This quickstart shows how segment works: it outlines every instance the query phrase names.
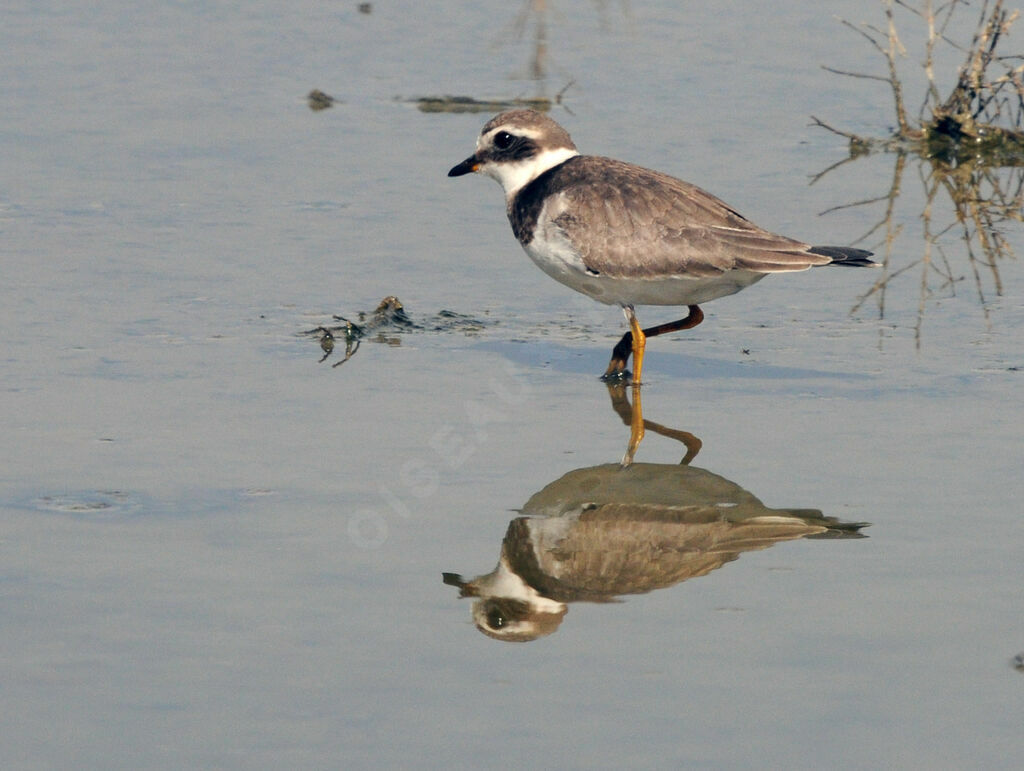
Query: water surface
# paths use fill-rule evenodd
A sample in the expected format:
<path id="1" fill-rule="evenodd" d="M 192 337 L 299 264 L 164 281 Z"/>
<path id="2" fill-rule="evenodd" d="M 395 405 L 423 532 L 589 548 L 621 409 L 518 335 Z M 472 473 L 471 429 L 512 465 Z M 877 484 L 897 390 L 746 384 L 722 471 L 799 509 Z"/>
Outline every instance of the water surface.
<path id="1" fill-rule="evenodd" d="M 3 703 L 0 746 L 5 768 L 477 767 L 500 756 L 507 765 L 589 767 L 1020 767 L 1023 680 L 1010 661 L 1023 650 L 1020 401 L 1024 285 L 1018 260 L 972 264 L 961 229 L 948 229 L 927 252 L 924 236 L 956 220 L 947 197 L 922 218 L 933 177 L 913 163 L 904 170 L 886 249 L 885 203 L 820 212 L 888 192 L 896 159 L 872 155 L 807 183 L 846 154 L 838 138 L 808 125 L 811 113 L 852 130 L 882 134 L 890 118 L 885 90 L 821 71 L 819 63 L 877 72 L 875 54 L 832 16 L 881 21 L 880 10 L 858 4 L 719 5 L 562 3 L 547 21 L 543 79 L 532 79 L 537 16 L 516 39 L 516 8 L 464 7 L 252 2 L 239 9 L 207 4 L 15 4 L 0 27 L 6 64 L 0 233 L 4 247 L 0 587 Z M 574 295 L 533 268 L 507 230 L 499 189 L 487 179 L 446 179 L 445 171 L 468 154 L 487 114 L 421 112 L 411 100 L 422 96 L 551 97 L 573 80 L 554 113 L 584 149 L 660 168 L 707 187 L 763 226 L 817 243 L 859 243 L 889 259 L 890 285 L 850 312 L 882 272 L 826 270 L 775 278 L 709 306 L 702 327 L 650 342 L 642 415 L 670 433 L 648 430 L 636 461 L 670 469 L 687 454 L 682 431 L 703 444 L 690 466 L 773 509 L 817 510 L 841 522 L 871 522 L 861 538 L 794 538 L 742 553 L 701 575 L 611 602 L 571 601 L 555 631 L 529 643 L 507 644 L 482 635 L 443 572 L 473 577 L 493 570 L 511 521 L 550 510 L 526 503 L 558 480 L 620 461 L 630 432 L 598 377 L 622 328 L 621 313 Z M 373 308 L 394 293 L 421 328 L 370 335 L 350 361 L 335 369 L 306 331 Z M 303 96 L 318 87 L 339 101 L 313 113 Z M 1017 254 L 1024 248 L 1019 222 L 999 228 Z M 665 309 L 641 309 L 645 324 L 668 320 Z"/>

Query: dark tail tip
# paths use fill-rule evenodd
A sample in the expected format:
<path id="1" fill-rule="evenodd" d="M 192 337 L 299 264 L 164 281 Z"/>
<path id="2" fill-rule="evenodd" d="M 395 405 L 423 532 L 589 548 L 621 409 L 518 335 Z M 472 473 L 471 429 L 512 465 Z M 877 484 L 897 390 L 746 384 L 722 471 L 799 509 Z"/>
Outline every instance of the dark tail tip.
<path id="1" fill-rule="evenodd" d="M 869 259 L 873 253 L 866 250 L 849 247 L 823 246 L 816 246 L 809 249 L 810 253 L 828 257 L 833 261 L 829 264 L 853 267 L 870 267 L 879 264 Z"/>

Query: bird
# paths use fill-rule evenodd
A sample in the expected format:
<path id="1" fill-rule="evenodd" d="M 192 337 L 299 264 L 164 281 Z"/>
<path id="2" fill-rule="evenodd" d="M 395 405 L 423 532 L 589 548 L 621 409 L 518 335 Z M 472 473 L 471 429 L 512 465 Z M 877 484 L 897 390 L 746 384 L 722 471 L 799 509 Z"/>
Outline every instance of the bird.
<path id="1" fill-rule="evenodd" d="M 630 329 L 614 347 L 604 380 L 629 380 L 628 359 L 633 354 L 632 384 L 641 384 L 646 338 L 696 327 L 705 317 L 699 305 L 736 293 L 772 273 L 793 272 L 826 265 L 858 267 L 877 266 L 868 250 L 841 246 L 816 246 L 773 233 L 759 227 L 717 197 L 695 185 L 657 171 L 605 157 L 580 154 L 569 133 L 548 115 L 527 108 L 499 113 L 482 127 L 473 154 L 450 169 L 449 178 L 479 172 L 496 180 L 504 189 L 507 215 L 515 236 L 532 261 L 550 277 L 602 303 L 621 306 Z M 637 305 L 688 306 L 687 317 L 642 330 L 635 311 Z"/>

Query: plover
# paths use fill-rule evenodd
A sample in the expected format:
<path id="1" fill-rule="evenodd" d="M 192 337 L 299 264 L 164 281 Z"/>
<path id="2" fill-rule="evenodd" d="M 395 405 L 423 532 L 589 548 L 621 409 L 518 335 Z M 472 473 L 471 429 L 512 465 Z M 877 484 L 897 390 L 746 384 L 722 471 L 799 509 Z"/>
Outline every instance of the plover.
<path id="1" fill-rule="evenodd" d="M 477 171 L 496 179 L 504 188 L 508 217 L 515 235 L 531 259 L 550 277 L 600 302 L 622 306 L 630 328 L 615 347 L 604 378 L 624 378 L 630 351 L 634 358 L 633 383 L 640 383 L 646 338 L 697 326 L 704 318 L 699 305 L 740 291 L 771 273 L 799 271 L 822 265 L 873 266 L 869 251 L 850 247 L 814 246 L 763 230 L 708 192 L 669 175 L 605 157 L 580 155 L 568 132 L 551 118 L 532 110 L 513 110 L 496 115 L 482 128 L 474 154 L 448 171 L 450 178 Z M 640 328 L 634 308 L 638 305 L 689 306 L 686 318 L 645 329 Z"/>

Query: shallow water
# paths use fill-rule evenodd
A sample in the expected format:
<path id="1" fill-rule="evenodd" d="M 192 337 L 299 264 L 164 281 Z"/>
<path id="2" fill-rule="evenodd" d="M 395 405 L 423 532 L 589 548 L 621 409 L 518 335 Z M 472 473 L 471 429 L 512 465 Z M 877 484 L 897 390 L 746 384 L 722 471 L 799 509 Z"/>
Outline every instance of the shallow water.
<path id="1" fill-rule="evenodd" d="M 811 114 L 854 131 L 882 134 L 891 116 L 885 89 L 821 71 L 819 64 L 878 71 L 872 50 L 831 16 L 878 21 L 881 13 L 858 3 L 774 5 L 760 18 L 746 5 L 560 3 L 546 25 L 545 78 L 530 80 L 537 16 L 515 37 L 516 8 L 331 4 L 68 4 L 9 8 L 0 35 L 7 58 L 1 156 L 2 293 L 0 623 L 0 754 L 5 768 L 477 767 L 486 763 L 580 767 L 1020 767 L 1024 681 L 1011 662 L 1023 650 L 1020 391 L 1024 284 L 1017 259 L 972 264 L 960 229 L 944 231 L 928 253 L 924 236 L 955 220 L 941 190 L 925 220 L 930 172 L 909 161 L 902 174 L 886 271 L 823 270 L 772 279 L 708 306 L 703 326 L 650 341 L 642 399 L 648 429 L 636 462 L 658 468 L 676 505 L 696 505 L 674 470 L 695 436 L 703 444 L 690 464 L 724 512 L 750 497 L 769 509 L 817 510 L 846 523 L 870 522 L 860 538 L 799 538 L 744 552 L 721 547 L 721 565 L 663 588 L 636 583 L 591 603 L 570 598 L 550 633 L 530 643 L 506 644 L 480 634 L 445 572 L 472 578 L 495 568 L 510 522 L 553 511 L 534 494 L 620 461 L 629 437 L 621 400 L 597 379 L 623 326 L 620 313 L 574 295 L 533 268 L 507 230 L 499 189 L 487 179 L 446 179 L 445 171 L 468 154 L 486 114 L 421 112 L 410 99 L 462 94 L 483 100 L 566 95 L 553 112 L 583 149 L 661 168 L 709 188 L 763 226 L 816 243 L 854 243 L 886 255 L 885 202 L 820 212 L 886 194 L 894 180 L 894 156 L 863 157 L 808 185 L 809 178 L 846 156 L 839 138 L 808 126 Z M 344 340 L 326 361 L 311 329 L 370 311 L 393 293 L 420 328 L 374 329 L 342 367 Z M 636 521 L 665 520 L 626 495 L 608 554 L 645 548 Z M 316 87 L 340 101 L 314 113 L 303 98 Z M 887 287 L 850 313 L 875 280 L 905 268 Z M 1018 255 L 1024 247 L 1020 224 L 999 227 Z M 645 325 L 667 320 L 666 309 L 646 309 Z"/>

